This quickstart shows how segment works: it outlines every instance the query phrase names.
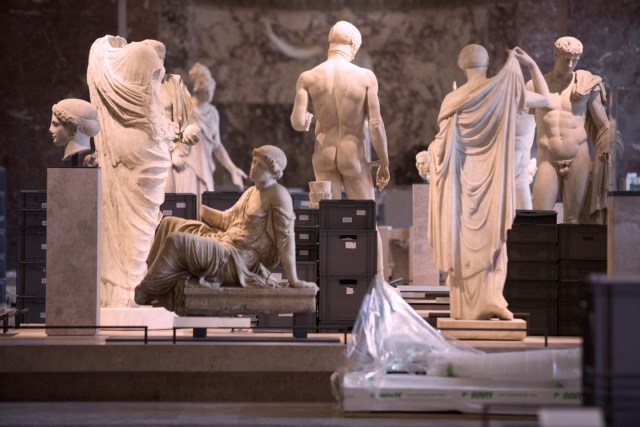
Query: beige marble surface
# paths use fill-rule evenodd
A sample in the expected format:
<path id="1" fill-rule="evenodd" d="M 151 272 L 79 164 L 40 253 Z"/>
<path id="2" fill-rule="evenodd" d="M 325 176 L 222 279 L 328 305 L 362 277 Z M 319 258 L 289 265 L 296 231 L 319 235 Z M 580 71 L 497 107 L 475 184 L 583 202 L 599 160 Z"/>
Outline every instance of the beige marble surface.
<path id="1" fill-rule="evenodd" d="M 413 184 L 412 189 L 412 194 L 413 224 L 411 228 L 409 259 L 412 283 L 418 285 L 439 285 L 439 271 L 433 261 L 433 251 L 427 240 L 429 192 L 429 184 Z"/>
<path id="2" fill-rule="evenodd" d="M 47 176 L 47 200 L 46 319 L 47 326 L 94 326 L 99 324 L 98 295 L 100 236 L 101 217 L 100 212 L 101 189 L 100 180 L 100 170 L 95 168 L 49 168 Z M 47 329 L 47 335 L 94 335 L 98 332 L 93 329 Z"/>
<path id="3" fill-rule="evenodd" d="M 507 340 L 523 340 L 526 336 L 526 322 L 521 319 L 515 319 L 510 321 L 500 320 L 460 320 L 448 318 L 437 318 L 437 327 L 442 329 L 449 328 L 468 328 L 468 330 L 457 330 L 441 331 L 445 334 L 461 340 L 494 340 L 498 341 Z M 499 329 L 492 331 L 484 331 L 481 329 L 490 329 Z M 508 331 L 504 329 L 518 329 L 518 331 Z"/>

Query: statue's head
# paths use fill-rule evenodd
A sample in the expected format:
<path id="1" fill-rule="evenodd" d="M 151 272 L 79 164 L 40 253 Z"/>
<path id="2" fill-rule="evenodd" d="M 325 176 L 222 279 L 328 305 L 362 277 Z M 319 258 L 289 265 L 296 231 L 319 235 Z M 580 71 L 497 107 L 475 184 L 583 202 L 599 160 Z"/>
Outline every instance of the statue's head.
<path id="1" fill-rule="evenodd" d="M 425 150 L 417 153 L 416 156 L 416 167 L 421 178 L 429 182 L 429 167 L 430 153 Z"/>
<path id="2" fill-rule="evenodd" d="M 211 102 L 215 93 L 216 83 L 207 67 L 197 61 L 190 70 L 188 75 L 189 81 L 192 87 L 194 96 L 198 99 L 199 102 Z"/>
<path id="3" fill-rule="evenodd" d="M 52 106 L 52 112 L 51 125 L 49 130 L 52 135 L 54 144 L 58 146 L 64 146 L 79 133 L 83 134 L 89 137 L 95 136 L 100 131 L 96 108 L 85 100 L 71 98 L 63 100 Z"/>
<path id="4" fill-rule="evenodd" d="M 483 46 L 476 44 L 469 44 L 462 49 L 459 54 L 457 63 L 460 69 L 464 71 L 468 69 L 477 68 L 487 68 L 489 61 L 489 57 L 487 51 Z"/>
<path id="5" fill-rule="evenodd" d="M 271 145 L 265 145 L 254 149 L 252 154 L 254 158 L 262 161 L 267 167 L 275 179 L 280 179 L 287 164 L 287 159 L 285 153 L 278 147 Z"/>
<path id="6" fill-rule="evenodd" d="M 555 64 L 554 69 L 556 72 L 563 73 L 573 72 L 583 51 L 583 45 L 578 39 L 568 36 L 557 39 L 554 45 L 554 54 Z"/>
<path id="7" fill-rule="evenodd" d="M 331 29 L 328 36 L 329 46 L 329 51 L 339 50 L 344 51 L 344 48 L 348 48 L 349 52 L 347 52 L 350 56 L 349 60 L 353 60 L 358 50 L 362 43 L 362 38 L 358 29 L 352 24 L 346 21 L 338 21 Z"/>

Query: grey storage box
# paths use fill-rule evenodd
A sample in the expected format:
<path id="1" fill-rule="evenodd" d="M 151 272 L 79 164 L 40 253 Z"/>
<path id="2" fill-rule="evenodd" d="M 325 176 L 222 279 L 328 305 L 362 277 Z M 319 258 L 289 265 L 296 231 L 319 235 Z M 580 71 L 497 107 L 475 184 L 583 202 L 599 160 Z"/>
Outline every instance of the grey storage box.
<path id="1" fill-rule="evenodd" d="M 529 262 L 558 262 L 558 245 L 554 244 L 546 244 L 526 243 L 510 242 L 506 244 L 507 248 L 508 260 L 510 262 L 514 261 Z"/>
<path id="2" fill-rule="evenodd" d="M 309 207 L 309 198 L 308 193 L 301 191 L 289 191 L 290 194 L 292 198 L 292 201 L 294 209 L 297 208 L 303 208 L 308 209 Z"/>
<path id="3" fill-rule="evenodd" d="M 555 336 L 558 334 L 558 304 L 557 300 L 545 299 L 535 300 L 537 299 L 510 299 L 508 308 L 514 315 L 519 314 L 528 314 L 527 322 L 528 334 L 533 335 L 544 335 L 543 329 L 546 329 L 548 335 Z"/>
<path id="4" fill-rule="evenodd" d="M 20 209 L 19 214 L 19 226 L 24 227 L 46 227 L 46 223 L 47 213 L 46 209 Z"/>
<path id="5" fill-rule="evenodd" d="M 46 209 L 47 205 L 46 206 L 47 197 L 46 190 L 22 190 L 19 195 L 19 209 Z"/>
<path id="6" fill-rule="evenodd" d="M 42 324 L 46 323 L 46 318 L 45 299 L 40 297 L 17 295 L 17 308 L 20 309 L 28 308 L 29 310 L 21 320 L 22 322 L 36 324 Z"/>
<path id="7" fill-rule="evenodd" d="M 242 194 L 242 192 L 230 191 L 219 192 L 215 191 L 211 192 L 202 192 L 202 197 L 201 204 L 219 210 L 223 211 L 228 209 L 234 205 L 238 201 Z"/>
<path id="8" fill-rule="evenodd" d="M 559 237 L 559 259 L 584 260 L 607 260 L 607 227 L 603 225 L 560 224 L 558 229 Z"/>
<path id="9" fill-rule="evenodd" d="M 318 209 L 294 208 L 294 213 L 296 217 L 295 223 L 295 227 L 318 227 L 319 223 L 319 213 Z"/>
<path id="10" fill-rule="evenodd" d="M 165 199 L 160 208 L 160 210 L 164 216 L 173 216 L 193 220 L 197 219 L 197 195 L 189 193 L 165 193 Z"/>
<path id="11" fill-rule="evenodd" d="M 512 298 L 517 299 L 558 299 L 558 286 L 556 281 L 529 281 L 507 280 L 505 284 L 503 292 L 504 296 L 508 301 Z"/>
<path id="12" fill-rule="evenodd" d="M 579 281 L 584 280 L 592 273 L 605 273 L 607 270 L 607 262 L 605 261 L 568 260 L 561 259 L 559 263 L 559 278 L 562 280 L 575 280 Z"/>
<path id="13" fill-rule="evenodd" d="M 319 319 L 322 321 L 348 321 L 353 322 L 356 318 L 364 297 L 367 292 L 373 276 L 321 276 L 319 282 Z"/>
<path id="14" fill-rule="evenodd" d="M 535 263 L 529 262 L 508 262 L 507 269 L 507 280 L 526 281 L 556 281 L 558 278 L 558 263 L 544 262 Z"/>
<path id="15" fill-rule="evenodd" d="M 18 266 L 17 277 L 18 295 L 45 297 L 46 295 L 46 267 L 44 262 L 19 262 Z"/>
<path id="16" fill-rule="evenodd" d="M 319 257 L 319 248 L 318 244 L 305 244 L 307 245 L 300 244 L 296 244 L 295 252 L 296 262 L 307 261 L 318 261 Z"/>
<path id="17" fill-rule="evenodd" d="M 18 261 L 42 262 L 46 262 L 46 227 L 20 227 L 18 237 Z"/>
<path id="18" fill-rule="evenodd" d="M 514 224 L 512 228 L 507 233 L 507 245 L 513 242 L 530 243 L 542 243 L 557 244 L 558 240 L 558 229 L 556 224 Z"/>
<path id="19" fill-rule="evenodd" d="M 560 280 L 558 286 L 558 297 L 562 299 L 571 299 L 575 298 L 582 299 L 586 299 L 588 294 L 588 286 L 585 280 Z"/>
<path id="20" fill-rule="evenodd" d="M 319 227 L 302 227 L 296 226 L 294 229 L 296 246 L 297 244 L 305 245 L 314 244 L 318 243 L 319 235 Z"/>
<path id="21" fill-rule="evenodd" d="M 516 210 L 516 214 L 514 220 L 514 224 L 557 224 L 557 212 L 553 211 L 541 210 Z"/>
<path id="22" fill-rule="evenodd" d="M 331 275 L 335 276 L 346 275 L 356 275 L 365 276 L 374 275 L 377 270 L 377 232 L 375 231 L 320 231 L 320 275 Z"/>
<path id="23" fill-rule="evenodd" d="M 319 221 L 321 230 L 355 230 L 359 231 L 376 229 L 376 221 L 375 202 L 371 200 L 321 200 L 319 204 Z"/>

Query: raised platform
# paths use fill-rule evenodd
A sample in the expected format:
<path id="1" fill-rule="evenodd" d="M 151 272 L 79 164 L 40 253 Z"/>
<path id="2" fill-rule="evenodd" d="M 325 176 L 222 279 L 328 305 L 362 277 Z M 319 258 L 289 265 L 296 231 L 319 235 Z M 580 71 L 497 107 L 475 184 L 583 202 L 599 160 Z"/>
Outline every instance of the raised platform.
<path id="1" fill-rule="evenodd" d="M 99 319 L 99 324 L 107 326 L 147 326 L 149 330 L 172 329 L 176 314 L 161 307 L 141 306 L 136 307 L 106 308 L 100 308 Z"/>
<path id="2" fill-rule="evenodd" d="M 437 318 L 437 328 L 444 329 L 443 333 L 460 340 L 496 340 L 500 341 L 509 340 L 523 340 L 526 336 L 526 323 L 523 319 L 505 320 L 460 320 L 448 318 Z"/>

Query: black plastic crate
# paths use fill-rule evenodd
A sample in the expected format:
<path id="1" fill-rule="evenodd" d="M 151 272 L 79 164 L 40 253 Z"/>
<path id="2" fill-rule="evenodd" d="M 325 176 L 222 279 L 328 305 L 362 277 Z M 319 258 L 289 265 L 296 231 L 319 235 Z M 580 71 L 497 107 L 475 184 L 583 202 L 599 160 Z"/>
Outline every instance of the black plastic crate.
<path id="1" fill-rule="evenodd" d="M 375 202 L 371 200 L 321 200 L 319 204 L 319 219 L 320 229 L 329 231 L 338 230 L 347 230 L 368 231 L 376 229 L 376 221 Z"/>
<path id="2" fill-rule="evenodd" d="M 508 300 L 513 298 L 518 299 L 558 299 L 558 285 L 556 281 L 515 281 L 507 280 L 503 290 L 504 297 Z"/>
<path id="3" fill-rule="evenodd" d="M 296 244 L 295 256 L 297 262 L 306 261 L 318 261 L 319 257 L 319 248 L 318 244 L 300 245 Z"/>
<path id="4" fill-rule="evenodd" d="M 377 271 L 377 231 L 320 231 L 320 240 L 319 244 L 320 254 L 320 274 L 336 276 L 344 275 L 355 276 L 365 276 L 374 275 Z"/>
<path id="5" fill-rule="evenodd" d="M 0 255 L 2 255 L 6 254 L 7 246 L 6 231 L 4 228 L 0 228 Z"/>
<path id="6" fill-rule="evenodd" d="M 535 263 L 531 262 L 513 262 L 509 261 L 507 267 L 507 280 L 524 281 L 556 281 L 558 278 L 558 263 L 544 262 Z"/>
<path id="7" fill-rule="evenodd" d="M 47 247 L 46 242 L 46 227 L 32 227 L 24 228 L 19 228 L 18 241 L 18 261 L 41 262 L 46 262 L 46 251 Z"/>
<path id="8" fill-rule="evenodd" d="M 319 227 L 300 227 L 296 226 L 294 229 L 295 237 L 295 241 L 296 245 L 305 245 L 318 243 L 319 235 Z"/>
<path id="9" fill-rule="evenodd" d="M 46 227 L 47 223 L 47 209 L 20 209 L 18 214 L 19 218 L 19 226 L 24 227 Z"/>
<path id="10" fill-rule="evenodd" d="M 197 195 L 189 193 L 165 193 L 165 197 L 164 201 L 160 207 L 161 212 L 165 216 L 174 216 L 186 219 L 190 219 L 194 220 L 197 219 Z"/>
<path id="11" fill-rule="evenodd" d="M 586 299 L 588 294 L 589 287 L 585 280 L 560 280 L 558 284 L 558 294 L 559 298 L 566 298 L 570 299 L 573 298 Z"/>
<path id="12" fill-rule="evenodd" d="M 583 326 L 582 328 L 583 320 L 581 317 L 564 317 L 560 316 L 558 320 L 558 336 L 573 336 L 582 337 L 583 333 Z"/>
<path id="13" fill-rule="evenodd" d="M 19 195 L 19 209 L 46 209 L 47 195 L 45 190 L 22 190 Z"/>
<path id="14" fill-rule="evenodd" d="M 578 318 L 583 316 L 585 314 L 586 306 L 586 300 L 581 298 L 561 298 L 558 302 L 559 317 L 574 317 Z"/>
<path id="15" fill-rule="evenodd" d="M 7 193 L 3 191 L 0 191 L 0 216 L 2 216 L 2 217 L 6 216 L 6 209 L 7 205 L 6 201 L 7 197 Z"/>
<path id="16" fill-rule="evenodd" d="M 45 299 L 40 297 L 17 295 L 17 308 L 19 309 L 28 308 L 29 310 L 21 320 L 22 323 L 42 324 L 46 323 L 46 308 Z"/>
<path id="17" fill-rule="evenodd" d="M 527 323 L 527 327 L 532 329 L 530 335 L 544 335 L 544 331 L 540 330 L 544 327 L 547 331 L 547 335 L 554 336 L 558 335 L 558 304 L 557 300 L 552 300 L 546 299 L 542 300 L 522 299 L 510 299 L 508 308 L 513 314 L 528 313 Z"/>
<path id="18" fill-rule="evenodd" d="M 17 279 L 17 288 L 18 294 L 23 295 L 45 297 L 46 293 L 46 267 L 45 263 L 29 263 L 21 262 L 18 264 Z"/>
<path id="19" fill-rule="evenodd" d="M 310 204 L 309 197 L 308 193 L 299 191 L 290 191 L 291 196 L 294 209 L 299 208 L 309 209 Z"/>
<path id="20" fill-rule="evenodd" d="M 343 333 L 348 332 L 350 333 L 355 323 L 355 319 L 351 320 L 343 321 L 328 320 L 324 320 L 318 319 L 319 332 L 324 333 Z"/>
<path id="21" fill-rule="evenodd" d="M 258 314 L 257 318 L 258 320 L 258 326 L 261 328 L 292 328 L 294 318 L 292 313 L 280 313 L 278 314 Z M 308 328 L 315 328 L 317 325 L 317 312 L 311 312 L 309 313 L 301 313 L 305 316 L 302 318 L 303 322 L 301 326 L 305 326 Z M 285 333 L 285 330 L 281 331 Z"/>
<path id="22" fill-rule="evenodd" d="M 318 227 L 319 223 L 319 209 L 294 208 L 294 212 L 296 216 L 295 227 Z"/>
<path id="23" fill-rule="evenodd" d="M 0 253 L 0 280 L 4 280 L 6 277 L 6 273 L 7 261 L 6 256 L 4 253 Z M 0 305 L 2 304 L 3 300 L 0 300 Z"/>
<path id="24" fill-rule="evenodd" d="M 605 261 L 568 260 L 561 259 L 559 263 L 559 278 L 562 280 L 572 280 L 583 281 L 592 273 L 606 273 L 607 269 L 607 262 Z"/>
<path id="25" fill-rule="evenodd" d="M 303 280 L 316 283 L 318 282 L 318 265 L 317 261 L 302 261 L 296 260 L 296 272 L 300 280 Z M 275 267 L 270 270 L 272 274 L 281 274 L 282 279 L 288 279 L 284 271 L 284 266 L 280 263 Z"/>
<path id="26" fill-rule="evenodd" d="M 319 320 L 324 321 L 354 321 L 356 318 L 365 295 L 374 276 L 320 276 L 319 283 Z"/>
<path id="27" fill-rule="evenodd" d="M 507 247 L 508 261 L 535 262 L 558 262 L 558 245 L 554 244 L 524 243 L 510 242 L 506 245 Z"/>
<path id="28" fill-rule="evenodd" d="M 558 226 L 559 234 L 559 259 L 582 260 L 607 260 L 607 227 L 603 225 L 562 224 L 561 224 Z"/>
<path id="29" fill-rule="evenodd" d="M 232 207 L 240 198 L 243 193 L 238 191 L 228 191 L 218 192 L 215 191 L 211 192 L 202 192 L 202 205 L 203 205 L 219 210 L 223 211 L 228 209 Z"/>
<path id="30" fill-rule="evenodd" d="M 7 189 L 7 181 L 6 168 L 2 167 L 0 167 L 0 193 L 6 193 Z"/>
<path id="31" fill-rule="evenodd" d="M 557 224 L 557 212 L 553 211 L 541 210 L 516 210 L 516 214 L 514 220 L 514 224 Z"/>
<path id="32" fill-rule="evenodd" d="M 557 244 L 558 240 L 558 229 L 556 224 L 514 224 L 512 228 L 507 233 L 507 242 L 510 243 L 514 242 L 521 243 L 542 243 Z"/>

